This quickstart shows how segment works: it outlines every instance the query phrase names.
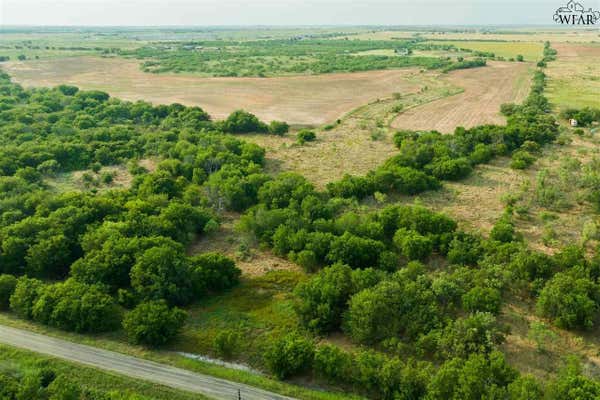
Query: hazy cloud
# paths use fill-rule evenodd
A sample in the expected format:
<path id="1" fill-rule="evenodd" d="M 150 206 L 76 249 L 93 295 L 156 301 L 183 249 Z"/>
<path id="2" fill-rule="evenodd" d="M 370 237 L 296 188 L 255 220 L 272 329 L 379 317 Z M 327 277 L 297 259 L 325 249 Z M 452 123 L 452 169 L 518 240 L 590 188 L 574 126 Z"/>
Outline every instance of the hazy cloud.
<path id="1" fill-rule="evenodd" d="M 168 25 L 358 25 L 378 24 L 393 25 L 417 25 L 450 24 L 458 25 L 551 24 L 554 11 L 564 1 L 544 0 L 505 1 L 497 0 L 464 0 L 460 1 L 426 0 L 407 1 L 403 0 L 366 0 L 361 2 L 344 0 L 264 0 L 252 1 L 230 0 L 103 0 L 0 0 L 0 23 L 7 25 L 136 25 L 145 26 Z M 598 0 L 588 1 L 590 7 L 597 5 Z"/>

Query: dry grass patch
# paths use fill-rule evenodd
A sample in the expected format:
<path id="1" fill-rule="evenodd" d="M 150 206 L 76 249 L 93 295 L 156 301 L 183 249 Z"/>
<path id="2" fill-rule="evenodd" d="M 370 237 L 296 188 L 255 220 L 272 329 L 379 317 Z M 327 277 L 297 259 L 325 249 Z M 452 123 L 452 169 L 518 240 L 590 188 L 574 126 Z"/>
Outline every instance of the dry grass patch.
<path id="1" fill-rule="evenodd" d="M 2 66 L 18 82 L 26 86 L 53 86 L 66 83 L 89 89 L 103 90 L 114 96 L 128 100 L 144 100 L 156 103 L 170 104 L 176 102 L 183 104 L 200 106 L 215 118 L 223 118 L 236 109 L 245 109 L 265 120 L 283 120 L 293 124 L 320 124 L 333 121 L 352 109 L 381 97 L 388 97 L 395 92 L 415 92 L 419 87 L 405 79 L 414 69 L 372 71 L 366 72 L 267 78 L 208 78 L 179 74 L 155 74 L 145 73 L 140 70 L 138 61 L 113 58 L 80 57 L 7 63 Z"/>
<path id="2" fill-rule="evenodd" d="M 406 76 L 406 81 L 419 88 L 417 92 L 401 91 L 390 97 L 379 99 L 354 110 L 341 119 L 340 124 L 335 124 L 328 130 L 322 129 L 317 132 L 317 140 L 303 145 L 297 145 L 294 132 L 282 137 L 263 135 L 244 135 L 243 137 L 260 145 L 267 149 L 267 171 L 276 172 L 284 170 L 297 172 L 305 176 L 319 188 L 324 188 L 327 183 L 342 178 L 344 174 L 363 175 L 377 167 L 388 158 L 396 153 L 392 140 L 393 132 L 389 128 L 392 119 L 398 115 L 399 109 L 406 110 L 448 96 L 460 93 L 462 89 L 452 85 L 443 79 L 439 79 L 439 72 L 414 72 Z"/>
<path id="3" fill-rule="evenodd" d="M 563 365 L 567 357 L 576 356 L 580 358 L 588 375 L 597 376 L 600 372 L 600 342 L 597 338 L 599 332 L 598 328 L 588 332 L 567 331 L 553 327 L 550 323 L 536 316 L 534 306 L 524 301 L 513 299 L 506 303 L 498 319 L 500 323 L 506 324 L 511 329 L 500 349 L 505 353 L 509 363 L 523 373 L 531 374 L 544 380 L 554 377 Z"/>
<path id="4" fill-rule="evenodd" d="M 82 191 L 94 189 L 100 191 L 121 188 L 126 188 L 130 187 L 133 178 L 126 167 L 122 165 L 109 166 L 103 167 L 97 174 L 90 170 L 83 170 L 61 173 L 53 177 L 46 178 L 45 182 L 49 187 L 58 192 L 78 191 Z M 107 183 L 102 181 L 102 176 L 109 173 L 112 177 L 112 181 Z M 85 180 L 86 175 L 91 177 L 94 182 Z"/>
<path id="5" fill-rule="evenodd" d="M 425 192 L 416 196 L 388 195 L 384 202 L 378 203 L 371 197 L 363 202 L 369 207 L 380 207 L 396 203 L 407 204 L 418 203 L 435 210 L 445 213 L 455 219 L 463 230 L 488 236 L 494 225 L 505 211 L 508 199 L 514 199 L 514 220 L 517 229 L 524 237 L 526 243 L 533 249 L 551 254 L 568 244 L 585 242 L 589 251 L 598 244 L 598 234 L 588 238 L 584 232 L 591 227 L 600 227 L 600 220 L 595 209 L 586 199 L 586 188 L 576 186 L 578 177 L 567 175 L 567 182 L 560 184 L 554 176 L 548 183 L 549 187 L 569 186 L 561 189 L 568 198 L 567 207 L 556 211 L 541 206 L 536 200 L 536 189 L 538 177 L 542 170 L 558 171 L 562 163 L 570 158 L 578 160 L 584 165 L 596 157 L 600 157 L 600 142 L 592 136 L 580 137 L 571 134 L 571 143 L 547 145 L 534 165 L 525 170 L 515 170 L 510 167 L 511 159 L 506 157 L 494 159 L 488 164 L 478 165 L 470 176 L 457 182 L 443 182 L 443 186 L 440 190 Z"/>
<path id="6" fill-rule="evenodd" d="M 204 235 L 200 238 L 188 248 L 189 255 L 205 252 L 218 252 L 228 256 L 235 260 L 237 265 L 245 276 L 258 276 L 263 275 L 268 272 L 283 270 L 301 272 L 301 268 L 287 260 L 276 256 L 267 250 L 259 249 L 256 244 L 240 233 L 236 231 L 235 224 L 239 219 L 239 215 L 234 213 L 225 213 L 220 227 L 216 232 Z"/>
<path id="7" fill-rule="evenodd" d="M 461 229 L 471 232 L 477 232 L 487 236 L 495 223 L 503 212 L 505 206 L 502 198 L 505 193 L 518 191 L 526 178 L 522 172 L 509 169 L 510 159 L 506 158 L 500 158 L 492 161 L 491 163 L 477 166 L 469 177 L 457 182 L 445 182 L 440 190 L 425 192 L 417 196 L 402 196 L 396 195 L 388 196 L 387 202 L 375 205 L 372 200 L 366 204 L 378 207 L 396 203 L 407 204 L 417 203 L 440 212 L 446 213 L 458 222 Z"/>
<path id="8" fill-rule="evenodd" d="M 153 173 L 156 169 L 160 160 L 159 160 L 155 158 L 145 158 L 147 159 L 142 159 L 138 161 L 138 165 L 144 168 L 148 171 Z"/>
<path id="9" fill-rule="evenodd" d="M 543 155 L 537 160 L 533 166 L 523 172 L 527 178 L 520 190 L 509 192 L 517 196 L 518 200 L 515 205 L 516 215 L 516 223 L 518 230 L 522 232 L 529 246 L 539 251 L 553 253 L 565 245 L 573 243 L 578 244 L 583 243 L 586 225 L 599 223 L 597 212 L 587 200 L 587 190 L 579 185 L 578 171 L 563 171 L 563 178 L 559 177 L 562 166 L 568 160 L 577 160 L 583 165 L 588 164 L 594 158 L 600 156 L 600 143 L 593 137 L 579 137 L 571 134 L 572 142 L 561 145 L 557 144 L 546 146 L 543 151 Z M 551 207 L 544 206 L 538 199 L 538 178 L 544 170 L 549 171 L 548 179 L 545 186 L 558 190 L 563 206 Z M 588 248 L 592 248 L 598 243 L 597 239 L 592 237 L 587 242 Z"/>

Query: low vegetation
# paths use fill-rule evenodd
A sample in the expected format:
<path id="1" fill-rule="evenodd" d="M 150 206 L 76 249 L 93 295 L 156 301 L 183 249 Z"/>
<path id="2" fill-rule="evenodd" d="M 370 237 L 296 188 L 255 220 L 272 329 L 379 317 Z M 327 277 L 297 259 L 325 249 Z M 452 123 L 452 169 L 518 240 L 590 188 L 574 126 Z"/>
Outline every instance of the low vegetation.
<path id="1" fill-rule="evenodd" d="M 82 333 L 110 333 L 147 348 L 208 352 L 223 358 L 241 359 L 281 380 L 294 379 L 338 392 L 378 399 L 447 399 L 574 400 L 600 397 L 600 384 L 585 373 L 579 359 L 565 360 L 561 369 L 542 379 L 518 372 L 501 350 L 509 334 L 501 311 L 517 298 L 555 328 L 585 332 L 596 328 L 600 311 L 600 257 L 581 243 L 568 244 L 552 255 L 532 250 L 516 226 L 517 204 L 511 200 L 486 237 L 464 229 L 457 220 L 418 204 L 382 206 L 387 196 L 412 196 L 470 176 L 476 167 L 499 157 L 512 157 L 511 168 L 525 170 L 562 131 L 544 94 L 546 83 L 545 66 L 555 56 L 547 44 L 542 62 L 535 73 L 530 94 L 522 104 L 502 106 L 508 124 L 457 128 L 452 136 L 433 131 L 400 131 L 392 136 L 397 152 L 365 176 L 348 175 L 320 190 L 298 173 L 266 174 L 264 148 L 242 140 L 249 135 L 287 135 L 290 126 L 283 122 L 266 123 L 242 109 L 216 123 L 202 108 L 121 101 L 101 91 L 85 91 L 69 85 L 40 89 L 24 89 L 4 74 L 0 75 L 0 306 L 20 318 L 61 330 Z M 217 49 L 204 49 L 204 42 L 190 42 L 168 54 L 154 46 L 119 53 L 126 56 L 160 59 L 144 66 L 157 72 L 198 68 L 200 72 L 226 71 L 221 61 L 240 60 L 228 74 L 260 74 L 393 67 L 395 63 L 420 62 L 419 66 L 450 69 L 484 66 L 486 59 L 459 60 L 344 54 L 391 46 L 398 52 L 412 51 L 421 41 L 371 42 L 311 39 L 237 42 L 238 52 L 248 52 L 247 57 L 229 53 L 232 43 L 223 41 Z M 35 368 L 26 373 L 1 371 L 3 396 L 9 398 L 67 398 L 127 399 L 128 393 L 96 393 L 66 372 Z M 243 237 L 238 258 L 250 257 L 249 243 L 298 265 L 298 271 L 274 271 L 259 277 L 243 277 L 234 259 L 218 252 L 192 252 L 193 241 L 218 234 L 225 212 L 241 216 L 235 232 Z M 95 174 L 113 165 L 126 165 L 133 179 L 127 187 L 60 192 L 50 189 L 49 180 L 57 174 L 90 169 Z M 548 184 L 554 172 L 540 171 L 535 201 L 541 206 L 558 210 L 570 204 Z M 292 69 L 276 63 L 268 70 L 260 70 L 251 58 L 266 50 L 282 57 L 298 57 Z M 570 167 L 592 201 L 598 201 L 594 162 L 586 169 Z M 295 133 L 298 146 L 316 146 L 328 130 L 303 129 Z M 566 110 L 560 118 L 579 118 L 585 128 L 598 122 L 597 109 Z M 140 159 L 158 159 L 152 172 L 142 167 Z M 323 46 L 315 56 L 313 46 Z"/>
<path id="2" fill-rule="evenodd" d="M 420 48 L 419 39 L 404 40 L 374 41 L 355 40 L 298 38 L 237 42 L 227 41 L 198 41 L 176 44 L 160 42 L 133 50 L 120 51 L 120 55 L 144 60 L 140 67 L 146 72 L 156 73 L 173 72 L 190 72 L 223 77 L 245 77 L 252 76 L 263 77 L 294 74 L 318 74 L 338 72 L 351 72 L 408 67 L 415 66 L 432 69 L 449 67 L 455 69 L 481 66 L 481 63 L 454 63 L 449 57 L 428 57 L 412 55 L 412 49 Z M 382 50 L 389 50 L 392 54 L 372 54 Z M 437 49 L 443 46 L 427 46 Z"/>
<path id="3" fill-rule="evenodd" d="M 205 399 L 204 396 L 190 394 L 148 383 L 101 372 L 95 369 L 60 361 L 4 346 L 0 346 L 0 397 L 4 400 L 46 400 L 50 399 L 75 400 L 196 400 Z"/>

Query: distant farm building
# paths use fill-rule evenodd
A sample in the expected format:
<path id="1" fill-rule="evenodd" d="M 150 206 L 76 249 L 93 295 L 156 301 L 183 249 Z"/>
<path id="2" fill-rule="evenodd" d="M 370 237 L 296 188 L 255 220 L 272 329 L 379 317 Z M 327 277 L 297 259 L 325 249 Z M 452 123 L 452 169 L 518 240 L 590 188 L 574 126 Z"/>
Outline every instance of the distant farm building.
<path id="1" fill-rule="evenodd" d="M 403 56 L 406 56 L 411 54 L 412 52 L 410 49 L 406 48 L 398 48 L 394 50 L 396 54 Z"/>

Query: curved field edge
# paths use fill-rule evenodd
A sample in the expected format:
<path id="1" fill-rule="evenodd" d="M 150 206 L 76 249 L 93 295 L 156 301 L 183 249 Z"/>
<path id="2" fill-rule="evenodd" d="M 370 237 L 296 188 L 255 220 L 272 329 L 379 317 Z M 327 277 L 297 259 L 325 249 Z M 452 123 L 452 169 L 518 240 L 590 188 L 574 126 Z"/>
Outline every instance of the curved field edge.
<path id="1" fill-rule="evenodd" d="M 454 71 L 445 78 L 450 84 L 463 88 L 463 92 L 454 96 L 434 101 L 419 107 L 408 109 L 397 116 L 391 124 L 393 128 L 413 130 L 435 130 L 445 133 L 452 133 L 457 126 L 468 128 L 484 124 L 505 124 L 506 120 L 499 112 L 502 103 L 520 103 L 528 95 L 533 69 L 529 63 L 489 62 L 487 67 L 464 70 Z"/>
<path id="2" fill-rule="evenodd" d="M 390 97 L 394 92 L 409 93 L 417 92 L 421 87 L 406 80 L 406 76 L 419 70 L 411 68 L 350 73 L 336 73 L 319 75 L 265 78 L 203 78 L 195 76 L 172 74 L 148 74 L 139 70 L 137 62 L 123 59 L 85 57 L 5 63 L 2 67 L 19 83 L 26 87 L 53 86 L 64 83 L 76 85 L 84 89 L 94 89 L 106 91 L 112 95 L 127 100 L 143 100 L 158 104 L 180 103 L 186 105 L 198 105 L 215 118 L 220 120 L 236 109 L 244 109 L 253 113 L 263 120 L 284 120 L 291 124 L 316 125 L 334 121 L 355 108 L 380 98 Z"/>

